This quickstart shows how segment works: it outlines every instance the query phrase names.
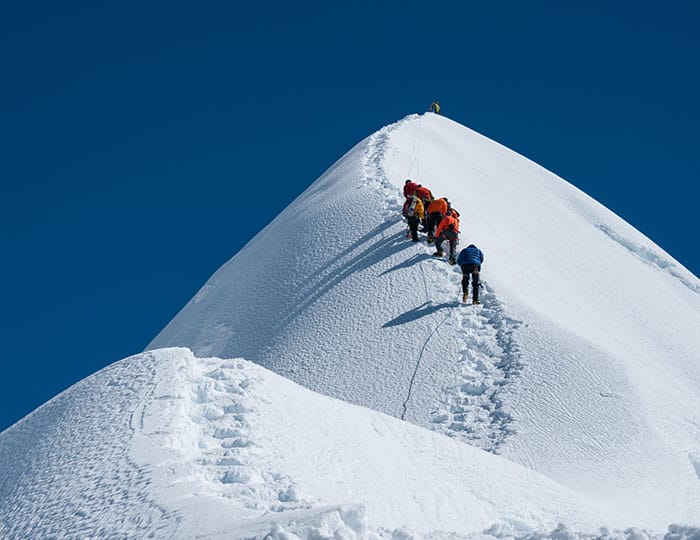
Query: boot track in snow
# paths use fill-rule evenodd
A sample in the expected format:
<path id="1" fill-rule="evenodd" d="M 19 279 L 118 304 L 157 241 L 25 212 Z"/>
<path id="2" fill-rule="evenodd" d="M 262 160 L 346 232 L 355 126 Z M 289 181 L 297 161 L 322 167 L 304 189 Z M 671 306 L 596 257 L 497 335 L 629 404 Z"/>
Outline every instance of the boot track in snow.
<path id="1" fill-rule="evenodd" d="M 522 369 L 520 349 L 513 336 L 520 322 L 507 315 L 506 310 L 491 287 L 483 281 L 482 305 L 474 308 L 461 307 L 455 299 L 460 293 L 461 272 L 441 260 L 434 260 L 427 256 L 417 262 L 423 286 L 427 309 L 451 308 L 422 341 L 400 417 L 405 418 L 415 380 L 428 343 L 439 333 L 443 339 L 458 339 L 461 346 L 460 358 L 454 359 L 456 383 L 444 389 L 442 401 L 431 414 L 433 429 L 493 453 L 497 453 L 507 437 L 513 433 L 513 418 L 504 405 L 502 395 L 504 388 Z M 402 201 L 394 186 L 387 179 L 383 162 L 391 132 L 399 126 L 401 122 L 384 129 L 375 134 L 370 141 L 363 161 L 365 177 L 384 191 L 387 203 L 387 231 L 396 225 L 396 217 L 401 211 Z M 439 298 L 430 290 L 429 283 L 438 284 Z M 410 168 L 417 171 L 419 159 L 417 154 Z M 414 140 L 414 149 L 419 152 L 419 140 Z M 415 138 L 420 138 L 420 123 Z"/>

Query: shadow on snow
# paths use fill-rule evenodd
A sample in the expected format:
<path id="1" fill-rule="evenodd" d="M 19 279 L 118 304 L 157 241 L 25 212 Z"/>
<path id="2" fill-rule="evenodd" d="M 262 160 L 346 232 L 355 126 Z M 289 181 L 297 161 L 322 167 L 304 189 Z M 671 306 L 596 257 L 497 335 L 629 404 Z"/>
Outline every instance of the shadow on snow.
<path id="1" fill-rule="evenodd" d="M 431 259 L 433 257 L 429 254 L 425 253 L 417 253 L 405 261 L 396 265 L 393 267 L 386 270 L 379 275 L 383 276 L 387 274 L 401 269 L 408 268 L 423 261 Z"/>
<path id="2" fill-rule="evenodd" d="M 408 311 L 389 321 L 382 326 L 383 328 L 387 328 L 408 323 L 437 312 L 443 309 L 452 308 L 456 307 L 460 305 L 458 301 L 440 303 L 439 305 L 432 302 L 426 302 L 420 306 Z"/>

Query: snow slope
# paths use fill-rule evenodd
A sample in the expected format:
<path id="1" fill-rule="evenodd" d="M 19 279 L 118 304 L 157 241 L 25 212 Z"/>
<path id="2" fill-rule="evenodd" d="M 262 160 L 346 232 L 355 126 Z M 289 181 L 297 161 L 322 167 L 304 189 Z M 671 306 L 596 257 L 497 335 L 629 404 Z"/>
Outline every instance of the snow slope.
<path id="1" fill-rule="evenodd" d="M 75 385 L 0 435 L 0 535 L 4 538 L 144 537 L 173 538 L 234 538 L 267 533 L 276 525 L 290 527 L 304 519 L 317 527 L 350 527 L 355 533 L 406 528 L 418 535 L 460 530 L 463 535 L 493 529 L 522 533 L 552 529 L 562 520 L 575 530 L 594 530 L 602 524 L 620 527 L 630 523 L 541 475 L 496 456 L 385 415 L 316 394 L 246 360 L 197 359 L 187 349 L 164 349 L 125 359 Z"/>
<path id="2" fill-rule="evenodd" d="M 213 276 L 149 347 L 188 346 L 199 356 L 244 357 L 316 391 L 401 418 L 506 457 L 563 484 L 620 515 L 635 516 L 636 524 L 658 528 L 675 521 L 700 522 L 700 333 L 700 281 L 649 239 L 567 182 L 513 152 L 442 116 L 411 116 L 372 135 L 352 149 Z M 408 242 L 399 214 L 404 178 L 417 178 L 462 211 L 462 243 L 475 242 L 485 251 L 483 307 L 458 307 L 459 272 L 442 261 L 431 258 L 429 247 Z"/>
<path id="3" fill-rule="evenodd" d="M 263 538 L 396 538 L 645 539 L 644 527 L 660 538 L 670 523 L 700 524 L 700 336 L 700 282 L 656 245 L 580 191 L 526 159 L 448 119 L 429 115 L 411 116 L 372 135 L 349 152 L 213 276 L 143 354 L 115 363 L 69 389 L 0 434 L 0 538 Z M 460 272 L 432 256 L 428 245 L 408 242 L 400 217 L 400 189 L 406 176 L 420 179 L 462 211 L 463 243 L 475 242 L 485 251 L 483 306 L 458 305 Z M 674 524 L 665 540 L 696 540 L 700 530 Z"/>

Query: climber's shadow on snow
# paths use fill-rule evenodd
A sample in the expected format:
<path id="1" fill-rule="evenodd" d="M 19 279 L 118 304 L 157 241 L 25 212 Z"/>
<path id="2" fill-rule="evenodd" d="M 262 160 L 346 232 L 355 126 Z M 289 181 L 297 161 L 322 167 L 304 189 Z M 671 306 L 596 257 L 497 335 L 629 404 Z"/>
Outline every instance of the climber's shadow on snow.
<path id="1" fill-rule="evenodd" d="M 298 303 L 295 310 L 291 312 L 288 318 L 293 318 L 297 316 L 350 276 L 380 263 L 410 247 L 411 243 L 405 241 L 404 231 L 399 231 L 376 240 L 376 236 L 385 232 L 387 226 L 391 226 L 396 220 L 376 228 L 369 234 L 364 236 L 332 261 L 324 266 L 323 271 L 312 274 L 307 281 L 307 286 L 302 292 L 306 297 Z"/>
<path id="2" fill-rule="evenodd" d="M 459 302 L 455 301 L 438 304 L 431 302 L 426 302 L 420 306 L 408 311 L 389 321 L 382 326 L 383 328 L 387 328 L 404 324 L 411 322 L 444 309 L 450 309 L 459 306 Z"/>
<path id="3" fill-rule="evenodd" d="M 371 230 L 358 239 L 351 245 L 341 252 L 336 255 L 322 267 L 313 272 L 309 276 L 309 280 L 313 280 L 324 273 L 340 264 L 343 259 L 348 257 L 352 257 L 354 252 L 360 248 L 364 244 L 369 242 L 373 243 L 367 251 L 371 251 L 378 248 L 374 244 L 376 241 L 376 237 L 380 235 L 385 231 L 403 220 L 400 216 L 390 219 Z M 389 239 L 393 242 L 397 241 L 400 235 L 395 234 Z M 405 243 L 403 247 L 407 247 L 411 244 Z M 362 256 L 366 257 L 366 254 Z"/>
<path id="4" fill-rule="evenodd" d="M 405 261 L 394 266 L 386 270 L 379 275 L 383 276 L 387 274 L 404 268 L 408 268 L 423 261 L 431 259 L 433 257 L 429 254 L 425 253 L 417 253 Z"/>

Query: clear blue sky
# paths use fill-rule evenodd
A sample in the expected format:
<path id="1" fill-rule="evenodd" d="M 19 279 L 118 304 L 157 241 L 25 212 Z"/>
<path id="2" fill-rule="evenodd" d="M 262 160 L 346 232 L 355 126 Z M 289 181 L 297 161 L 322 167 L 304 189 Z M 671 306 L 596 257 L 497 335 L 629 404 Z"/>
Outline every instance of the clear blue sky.
<path id="1" fill-rule="evenodd" d="M 237 2 L 70 2 L 6 2 L 0 12 L 0 167 L 2 376 L 0 380 L 0 431 L 73 383 L 112 362 L 141 350 L 213 273 L 338 158 L 362 138 L 409 113 L 422 112 L 437 97 L 448 116 L 512 148 L 567 179 L 635 226 L 697 275 L 700 271 L 696 184 L 699 178 L 700 63 L 699 12 L 695 2 L 355 2 L 351 3 Z M 256 201 L 241 201 L 241 185 L 265 185 Z"/>

